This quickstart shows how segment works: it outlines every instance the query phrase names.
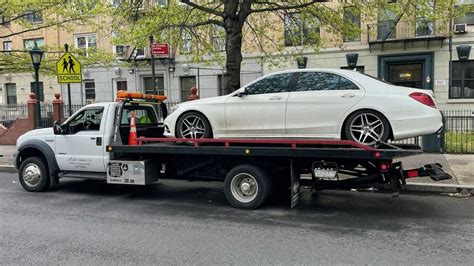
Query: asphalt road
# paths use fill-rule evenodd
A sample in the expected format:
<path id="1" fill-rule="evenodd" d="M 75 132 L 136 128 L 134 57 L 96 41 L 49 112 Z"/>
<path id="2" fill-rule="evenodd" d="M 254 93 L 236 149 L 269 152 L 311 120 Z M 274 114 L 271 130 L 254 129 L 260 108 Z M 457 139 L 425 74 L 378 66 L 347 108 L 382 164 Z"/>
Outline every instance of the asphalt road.
<path id="1" fill-rule="evenodd" d="M 306 191 L 300 204 L 296 209 L 290 210 L 284 200 L 276 200 L 256 211 L 236 210 L 227 205 L 221 183 L 166 181 L 151 187 L 133 187 L 78 180 L 64 180 L 55 191 L 43 193 L 28 193 L 22 189 L 15 174 L 0 173 L 0 264 L 135 264 L 343 264 L 435 264 L 446 265 L 461 264 L 472 265 L 474 258 L 474 199 L 431 195 L 404 195 L 394 200 L 389 194 L 366 192 L 326 192 L 315 194 Z"/>

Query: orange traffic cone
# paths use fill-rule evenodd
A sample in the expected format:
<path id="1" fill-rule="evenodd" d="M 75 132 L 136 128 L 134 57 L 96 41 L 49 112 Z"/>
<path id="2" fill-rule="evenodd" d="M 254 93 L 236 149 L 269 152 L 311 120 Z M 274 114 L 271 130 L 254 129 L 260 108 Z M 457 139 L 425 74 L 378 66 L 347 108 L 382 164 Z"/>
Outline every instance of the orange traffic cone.
<path id="1" fill-rule="evenodd" d="M 136 126 L 135 121 L 135 116 L 134 112 L 131 112 L 130 129 L 128 141 L 128 145 L 138 145 L 137 136 Z"/>

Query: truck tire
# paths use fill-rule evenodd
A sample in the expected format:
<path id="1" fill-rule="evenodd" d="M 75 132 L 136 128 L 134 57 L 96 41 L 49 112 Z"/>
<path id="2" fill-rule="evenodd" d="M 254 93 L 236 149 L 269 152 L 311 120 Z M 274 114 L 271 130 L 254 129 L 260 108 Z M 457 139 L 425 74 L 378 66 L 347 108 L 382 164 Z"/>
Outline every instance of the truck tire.
<path id="1" fill-rule="evenodd" d="M 30 192 L 39 192 L 44 191 L 48 189 L 50 185 L 50 179 L 48 170 L 46 165 L 44 161 L 41 157 L 30 157 L 22 161 L 19 170 L 19 180 L 21 184 L 24 189 Z"/>
<path id="2" fill-rule="evenodd" d="M 230 170 L 226 176 L 224 186 L 225 195 L 228 201 L 233 207 L 243 209 L 255 209 L 262 205 L 268 198 L 271 192 L 271 183 L 267 174 L 260 168 L 252 165 L 244 164 L 243 165 L 239 165 Z"/>

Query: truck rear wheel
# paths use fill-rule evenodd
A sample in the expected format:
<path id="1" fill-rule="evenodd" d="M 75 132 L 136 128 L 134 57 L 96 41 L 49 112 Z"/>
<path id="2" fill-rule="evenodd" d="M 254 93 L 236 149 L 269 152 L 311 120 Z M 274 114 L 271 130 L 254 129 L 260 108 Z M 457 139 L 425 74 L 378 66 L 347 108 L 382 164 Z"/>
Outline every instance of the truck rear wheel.
<path id="1" fill-rule="evenodd" d="M 256 166 L 243 164 L 235 167 L 229 171 L 225 179 L 224 189 L 227 200 L 234 208 L 249 209 L 255 209 L 262 205 L 266 201 L 270 194 L 271 190 L 271 183 L 269 177 L 263 170 Z"/>
<path id="2" fill-rule="evenodd" d="M 21 184 L 24 189 L 30 192 L 37 192 L 44 191 L 48 189 L 50 185 L 50 179 L 48 171 L 45 163 L 42 158 L 38 157 L 29 157 L 22 161 L 19 170 L 19 180 Z"/>

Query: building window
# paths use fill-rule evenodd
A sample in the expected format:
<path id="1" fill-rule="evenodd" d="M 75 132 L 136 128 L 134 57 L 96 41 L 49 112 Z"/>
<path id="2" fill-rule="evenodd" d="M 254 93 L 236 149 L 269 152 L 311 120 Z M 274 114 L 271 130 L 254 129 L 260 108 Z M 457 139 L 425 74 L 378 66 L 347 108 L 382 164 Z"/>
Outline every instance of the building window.
<path id="1" fill-rule="evenodd" d="M 7 99 L 7 103 L 8 105 L 12 105 L 17 104 L 17 96 L 16 83 L 6 83 L 5 86 Z"/>
<path id="2" fill-rule="evenodd" d="M 10 24 L 10 18 L 4 15 L 0 15 L 0 26 L 4 26 L 6 27 L 10 26 L 11 22 Z"/>
<path id="3" fill-rule="evenodd" d="M 356 65 L 355 70 L 360 73 L 364 73 L 365 71 L 365 70 L 364 66 L 357 66 Z M 340 67 L 340 69 L 350 70 L 354 70 L 355 69 L 347 66 L 342 66 L 344 67 Z"/>
<path id="4" fill-rule="evenodd" d="M 225 95 L 227 94 L 225 90 L 226 85 L 228 78 L 224 73 L 224 75 L 220 74 L 218 75 L 217 76 L 217 80 L 218 84 L 217 89 L 218 87 L 218 95 L 220 96 Z"/>
<path id="5" fill-rule="evenodd" d="M 42 22 L 43 20 L 42 12 L 40 11 L 29 11 L 26 15 L 25 17 L 28 22 L 33 23 Z"/>
<path id="6" fill-rule="evenodd" d="M 192 49 L 192 35 L 190 31 L 188 30 L 184 30 L 182 33 L 182 45 L 180 50 L 181 54 L 187 54 L 191 53 Z"/>
<path id="7" fill-rule="evenodd" d="M 435 24 L 433 20 L 425 17 L 417 17 L 416 20 L 416 26 L 415 35 L 418 36 L 431 36 L 435 34 Z M 428 8 L 429 15 L 434 15 L 435 11 L 435 5 L 434 1 L 429 1 L 428 3 L 424 3 L 424 5 L 419 7 L 422 8 Z"/>
<path id="8" fill-rule="evenodd" d="M 392 39 L 396 37 L 396 33 L 397 15 L 392 10 L 383 8 L 379 8 L 378 14 L 377 33 L 377 39 L 380 40 Z"/>
<path id="9" fill-rule="evenodd" d="M 116 56 L 119 57 L 123 58 L 126 54 L 126 46 L 120 44 L 118 45 L 114 45 L 113 47 L 113 51 Z M 112 40 L 114 41 L 117 37 L 117 36 L 116 32 L 112 32 Z"/>
<path id="10" fill-rule="evenodd" d="M 44 40 L 44 38 L 36 38 L 34 39 L 28 39 L 24 40 L 24 47 L 26 50 L 30 50 L 34 48 L 36 43 L 38 47 L 43 47 L 45 45 Z"/>
<path id="11" fill-rule="evenodd" d="M 43 82 L 39 82 L 39 95 L 37 95 L 37 98 L 40 102 L 44 102 L 44 91 Z M 30 92 L 36 94 L 35 86 L 35 82 L 31 82 L 30 85 Z"/>
<path id="12" fill-rule="evenodd" d="M 145 50 L 142 48 L 135 48 L 135 50 L 133 54 L 133 57 L 136 58 L 143 58 L 145 55 Z"/>
<path id="13" fill-rule="evenodd" d="M 154 0 L 154 2 L 155 6 L 159 6 L 163 7 L 168 6 L 168 0 Z"/>
<path id="14" fill-rule="evenodd" d="M 213 25 L 212 30 L 212 36 L 213 50 L 216 51 L 225 51 L 226 46 L 225 43 L 226 42 L 225 37 L 225 32 L 224 28 L 221 27 L 216 25 Z"/>
<path id="15" fill-rule="evenodd" d="M 88 50 L 95 50 L 97 47 L 97 35 L 95 34 L 91 34 L 87 35 L 83 35 L 75 36 L 75 48 L 82 50 L 78 53 L 83 56 L 88 56 Z"/>
<path id="16" fill-rule="evenodd" d="M 85 82 L 84 80 L 85 94 L 86 101 L 88 104 L 93 103 L 94 103 L 96 99 L 95 86 L 95 81 L 93 80 L 86 80 Z"/>
<path id="17" fill-rule="evenodd" d="M 474 25 L 474 13 L 472 9 L 474 6 L 474 1 L 472 0 L 458 0 L 456 4 L 455 5 L 455 9 L 457 9 L 468 8 L 467 12 L 465 12 L 463 17 L 458 17 L 454 18 L 454 24 L 461 24 Z"/>
<path id="18" fill-rule="evenodd" d="M 449 92 L 449 98 L 453 99 L 474 98 L 474 60 L 471 60 L 464 63 L 457 61 L 453 61 L 452 68 L 452 85 Z"/>
<path id="19" fill-rule="evenodd" d="M 155 77 L 156 93 L 158 95 L 165 95 L 164 81 L 164 77 L 162 76 L 157 76 Z M 148 94 L 154 94 L 153 86 L 153 82 L 152 77 L 143 77 L 144 88 L 144 92 Z"/>
<path id="20" fill-rule="evenodd" d="M 191 88 L 196 86 L 196 77 L 194 76 L 185 76 L 187 77 L 182 77 L 180 78 L 181 82 L 181 101 L 187 101 L 189 96 L 191 92 Z"/>
<path id="21" fill-rule="evenodd" d="M 320 32 L 320 24 L 319 20 L 315 17 L 307 18 L 303 18 L 298 14 L 293 14 L 285 15 L 284 23 L 285 29 L 285 46 L 291 46 L 309 44 L 313 44 L 317 43 L 319 38 Z"/>
<path id="22" fill-rule="evenodd" d="M 5 52 L 10 51 L 12 51 L 12 41 L 4 41 L 3 44 L 3 49 Z"/>
<path id="23" fill-rule="evenodd" d="M 127 81 L 117 81 L 116 86 L 117 84 L 116 88 L 117 86 L 117 91 L 123 90 L 121 91 L 127 91 Z"/>
<path id="24" fill-rule="evenodd" d="M 349 30 L 343 34 L 343 38 L 344 42 L 360 41 L 360 26 L 361 28 L 360 14 L 356 9 L 352 8 L 345 8 L 344 11 L 343 19 L 345 22 L 349 22 L 351 25 L 351 29 L 347 29 Z"/>

